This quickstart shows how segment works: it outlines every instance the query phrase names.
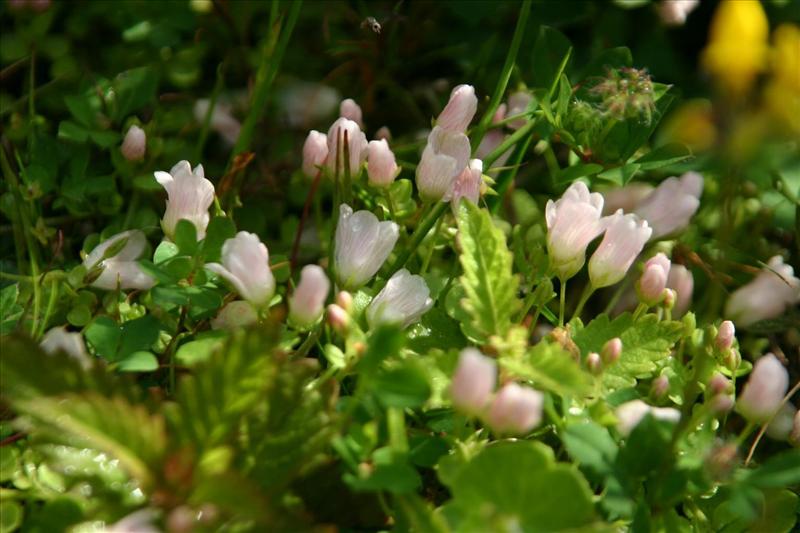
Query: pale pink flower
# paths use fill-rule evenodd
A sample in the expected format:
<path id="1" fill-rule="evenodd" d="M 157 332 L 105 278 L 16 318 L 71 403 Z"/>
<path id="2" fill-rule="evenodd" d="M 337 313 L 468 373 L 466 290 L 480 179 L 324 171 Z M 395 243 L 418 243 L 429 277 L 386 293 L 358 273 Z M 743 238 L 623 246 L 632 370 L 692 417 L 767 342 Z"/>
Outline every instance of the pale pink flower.
<path id="1" fill-rule="evenodd" d="M 454 407 L 464 413 L 474 415 L 482 413 L 491 399 L 497 377 L 497 366 L 494 360 L 485 356 L 475 348 L 466 348 L 460 352 L 458 364 L 453 377 L 450 392 Z"/>
<path id="2" fill-rule="evenodd" d="M 462 198 L 467 200 L 476 205 L 478 204 L 481 189 L 483 164 L 481 160 L 477 159 L 471 159 L 469 165 L 454 181 L 451 189 L 442 200 L 450 201 L 454 214 L 457 214 L 459 204 Z"/>
<path id="3" fill-rule="evenodd" d="M 486 417 L 486 422 L 495 433 L 523 435 L 529 432 L 541 422 L 544 396 L 541 392 L 528 387 L 523 387 L 514 383 L 508 383 L 502 387 L 493 400 Z"/>
<path id="4" fill-rule="evenodd" d="M 325 164 L 328 154 L 328 150 L 327 135 L 312 129 L 308 135 L 304 143 L 303 150 L 303 157 L 302 170 L 305 175 L 309 177 L 314 177 L 319 171 L 319 167 Z"/>
<path id="5" fill-rule="evenodd" d="M 222 264 L 216 263 L 210 263 L 205 265 L 207 269 L 227 280 L 241 297 L 258 307 L 268 304 L 275 292 L 275 280 L 269 265 L 269 255 L 267 247 L 261 242 L 256 234 L 240 231 L 235 237 L 225 241 L 222 248 Z"/>
<path id="6" fill-rule="evenodd" d="M 416 170 L 416 182 L 421 197 L 426 200 L 436 201 L 442 199 L 452 186 L 453 181 L 467 166 L 470 156 L 470 142 L 465 134 L 457 132 L 451 132 L 436 125 L 429 135 L 428 141 Z"/>
<path id="7" fill-rule="evenodd" d="M 151 288 L 155 283 L 154 279 L 143 271 L 139 265 L 138 260 L 144 252 L 147 242 L 144 233 L 139 230 L 130 230 L 112 236 L 94 248 L 84 259 L 83 264 L 87 272 L 97 268 L 102 268 L 102 272 L 90 285 L 104 290 L 131 289 L 145 290 Z M 124 240 L 124 246 L 111 257 L 106 257 L 108 250 Z"/>
<path id="8" fill-rule="evenodd" d="M 725 320 L 720 324 L 715 341 L 716 346 L 720 350 L 726 350 L 732 346 L 735 335 L 735 327 L 733 322 L 729 320 Z"/>
<path id="9" fill-rule="evenodd" d="M 379 187 L 389 187 L 401 171 L 396 163 L 395 156 L 385 139 L 370 141 L 368 145 L 367 166 L 368 180 L 371 185 Z"/>
<path id="10" fill-rule="evenodd" d="M 336 171 L 338 155 L 340 175 L 344 174 L 345 165 L 348 165 L 349 171 L 354 177 L 359 171 L 361 165 L 366 158 L 368 145 L 365 134 L 361 130 L 356 122 L 345 118 L 338 118 L 330 128 L 327 135 L 328 155 L 326 163 L 332 173 Z M 345 138 L 349 152 L 349 159 L 345 161 Z"/>
<path id="11" fill-rule="evenodd" d="M 606 287 L 617 283 L 622 280 L 633 262 L 642 250 L 652 231 L 648 226 L 647 222 L 631 214 L 623 215 L 621 210 L 609 217 L 604 237 L 589 261 L 589 275 L 593 288 L 599 288 Z"/>
<path id="12" fill-rule="evenodd" d="M 257 311 L 250 302 L 242 300 L 235 300 L 226 304 L 210 322 L 212 329 L 217 330 L 221 329 L 228 330 L 234 330 L 252 325 L 258 322 L 258 315 Z"/>
<path id="13" fill-rule="evenodd" d="M 185 219 L 194 224 L 198 240 L 203 239 L 210 218 L 208 210 L 214 199 L 215 190 L 212 182 L 205 178 L 203 167 L 199 165 L 192 170 L 189 162 L 184 160 L 176 164 L 169 172 L 157 171 L 153 175 L 167 192 L 166 210 L 161 222 L 162 229 L 169 238 L 173 239 L 176 226 L 180 220 Z"/>
<path id="14" fill-rule="evenodd" d="M 335 271 L 340 287 L 347 289 L 355 289 L 367 283 L 383 265 L 394 247 L 399 237 L 399 226 L 391 221 L 379 221 L 375 215 L 365 210 L 354 212 L 347 204 L 341 204 L 339 218 L 335 238 Z"/>
<path id="15" fill-rule="evenodd" d="M 138 161 L 144 158 L 146 150 L 146 134 L 143 129 L 136 125 L 132 125 L 128 130 L 121 146 L 121 152 L 124 158 L 129 161 Z"/>
<path id="16" fill-rule="evenodd" d="M 406 269 L 401 269 L 392 276 L 380 292 L 373 299 L 366 311 L 367 323 L 373 328 L 381 324 L 397 323 L 405 328 L 419 320 L 423 314 L 430 310 L 434 302 L 429 296 L 430 291 L 422 276 L 413 275 Z"/>
<path id="17" fill-rule="evenodd" d="M 436 125 L 449 132 L 464 133 L 468 127 L 477 110 L 477 99 L 474 88 L 470 85 L 459 85 L 453 89 L 449 101 L 436 120 Z"/>
<path id="18" fill-rule="evenodd" d="M 699 4 L 699 0 L 661 0 L 656 8 L 663 23 L 668 26 L 680 26 L 684 24 L 688 16 Z"/>
<path id="19" fill-rule="evenodd" d="M 361 107 L 352 99 L 348 98 L 343 100 L 340 104 L 339 109 L 339 116 L 350 120 L 356 123 L 361 128 L 363 128 L 363 116 Z"/>
<path id="20" fill-rule="evenodd" d="M 756 361 L 751 374 L 740 395 L 737 402 L 737 409 L 745 418 L 752 422 L 761 423 L 767 420 L 778 410 L 789 385 L 789 378 L 787 370 L 774 354 L 768 353 Z"/>
<path id="21" fill-rule="evenodd" d="M 574 182 L 557 201 L 548 200 L 545 213 L 548 232 L 547 248 L 549 253 L 551 266 L 561 280 L 569 279 L 579 271 L 585 262 L 586 247 L 605 230 L 605 221 L 601 221 L 603 198 L 599 193 L 591 193 L 583 182 Z"/>
<path id="22" fill-rule="evenodd" d="M 604 200 L 603 215 L 609 215 L 620 209 L 627 213 L 633 212 L 640 203 L 654 190 L 653 186 L 648 184 L 635 182 L 628 185 L 607 190 L 602 193 Z"/>
<path id="23" fill-rule="evenodd" d="M 617 407 L 615 413 L 617 420 L 617 429 L 621 435 L 627 437 L 646 415 L 650 414 L 658 420 L 665 420 L 676 424 L 680 419 L 680 412 L 676 409 L 667 407 L 661 408 L 653 407 L 640 400 L 636 399 L 622 404 Z"/>
<path id="24" fill-rule="evenodd" d="M 91 367 L 91 360 L 89 355 L 82 335 L 77 332 L 68 332 L 64 326 L 51 328 L 44 334 L 39 344 L 43 351 L 49 355 L 54 355 L 62 352 L 79 362 L 84 369 Z"/>
<path id="25" fill-rule="evenodd" d="M 692 273 L 685 266 L 678 264 L 672 264 L 670 268 L 666 286 L 676 292 L 676 301 L 673 310 L 673 317 L 680 317 L 688 310 L 691 303 L 694 283 Z"/>
<path id="26" fill-rule="evenodd" d="M 643 273 L 637 283 L 636 287 L 640 300 L 644 303 L 650 306 L 658 304 L 664 297 L 664 289 L 666 288 L 669 274 L 671 267 L 671 263 L 664 253 L 659 253 L 651 258 L 645 263 Z"/>
<path id="27" fill-rule="evenodd" d="M 686 227 L 699 206 L 699 201 L 703 188 L 703 177 L 695 172 L 687 172 L 679 178 L 671 177 L 664 181 L 638 205 L 635 213 L 646 220 L 653 229 L 651 239 L 656 240 L 664 236 L 678 232 Z"/>
<path id="28" fill-rule="evenodd" d="M 322 316 L 324 303 L 330 290 L 330 283 L 323 269 L 317 265 L 307 265 L 301 271 L 300 281 L 288 300 L 289 308 L 289 319 L 295 326 L 306 327 L 315 323 Z"/>
<path id="29" fill-rule="evenodd" d="M 789 307 L 800 301 L 800 279 L 794 276 L 794 270 L 790 265 L 784 264 L 782 256 L 774 256 L 769 261 L 767 266 L 752 281 L 733 292 L 728 299 L 725 308 L 725 316 L 733 320 L 742 327 L 746 327 L 759 321 L 778 317 Z"/>

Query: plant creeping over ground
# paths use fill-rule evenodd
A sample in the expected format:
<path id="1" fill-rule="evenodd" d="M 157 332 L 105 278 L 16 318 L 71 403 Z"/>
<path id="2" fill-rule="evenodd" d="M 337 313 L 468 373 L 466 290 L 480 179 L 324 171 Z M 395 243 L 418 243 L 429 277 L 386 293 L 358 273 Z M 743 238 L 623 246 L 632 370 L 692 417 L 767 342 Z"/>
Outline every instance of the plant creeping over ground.
<path id="1" fill-rule="evenodd" d="M 245 2 L 200 0 L 73 4 L 46 0 L 6 0 L 2 5 L 0 249 L 0 532 L 386 531 L 448 532 L 653 531 L 793 531 L 800 512 L 800 312 L 800 281 L 794 272 L 800 256 L 800 30 L 796 3 L 764 0 L 593 2 Z"/>

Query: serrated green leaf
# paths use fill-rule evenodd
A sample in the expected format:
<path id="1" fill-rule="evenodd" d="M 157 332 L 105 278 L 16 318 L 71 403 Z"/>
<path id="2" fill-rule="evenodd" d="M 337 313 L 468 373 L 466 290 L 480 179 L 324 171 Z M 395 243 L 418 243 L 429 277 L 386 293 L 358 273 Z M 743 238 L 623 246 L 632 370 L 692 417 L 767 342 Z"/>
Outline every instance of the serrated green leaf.
<path id="1" fill-rule="evenodd" d="M 567 426 L 562 436 L 562 439 L 570 456 L 582 466 L 601 476 L 606 475 L 612 472 L 618 449 L 617 445 L 610 435 L 607 429 L 591 421 L 587 421 Z"/>
<path id="2" fill-rule="evenodd" d="M 669 356 L 674 345 L 683 335 L 683 326 L 681 322 L 673 321 L 659 321 L 656 315 L 648 314 L 634 322 L 631 313 L 624 313 L 612 321 L 606 314 L 599 315 L 586 326 L 573 335 L 573 340 L 580 349 L 584 357 L 590 352 L 600 352 L 605 342 L 615 337 L 620 337 L 623 345 L 621 357 L 617 362 L 606 369 L 603 374 L 603 385 L 610 389 L 617 389 L 635 385 L 637 378 L 651 378 L 658 367 L 657 363 Z"/>
<path id="3" fill-rule="evenodd" d="M 501 230 L 494 226 L 490 213 L 486 209 L 481 209 L 469 202 L 462 202 L 459 207 L 458 218 L 459 240 L 461 248 L 460 260 L 464 273 L 459 280 L 466 296 L 462 304 L 471 317 L 474 329 L 487 340 L 490 335 L 504 336 L 511 324 L 511 318 L 519 306 L 517 295 L 518 278 L 512 273 L 513 258 L 507 247 L 506 240 Z"/>
<path id="4" fill-rule="evenodd" d="M 523 358 L 503 357 L 499 360 L 500 365 L 515 376 L 532 381 L 535 387 L 550 391 L 563 396 L 583 396 L 590 391 L 591 383 L 588 375 L 568 353 L 557 344 L 541 341 L 525 354 Z"/>
<path id="5" fill-rule="evenodd" d="M 431 388 L 424 370 L 406 361 L 402 366 L 382 371 L 376 375 L 372 384 L 374 393 L 380 402 L 387 407 L 412 408 L 422 406 L 431 394 Z"/>

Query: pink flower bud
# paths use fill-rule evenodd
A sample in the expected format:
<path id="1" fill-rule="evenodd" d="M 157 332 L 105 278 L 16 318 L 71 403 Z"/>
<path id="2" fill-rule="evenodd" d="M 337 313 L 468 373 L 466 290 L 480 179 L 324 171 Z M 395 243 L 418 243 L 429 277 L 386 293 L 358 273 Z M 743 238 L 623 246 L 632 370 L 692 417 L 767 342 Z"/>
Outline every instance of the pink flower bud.
<path id="1" fill-rule="evenodd" d="M 723 358 L 723 362 L 727 368 L 733 372 L 741 366 L 742 359 L 739 351 L 735 348 L 731 348 L 725 353 Z"/>
<path id="2" fill-rule="evenodd" d="M 794 270 L 790 265 L 784 264 L 782 256 L 774 256 L 769 261 L 768 265 L 756 277 L 753 281 L 733 292 L 730 296 L 725 307 L 725 316 L 734 320 L 740 327 L 746 327 L 762 320 L 778 317 L 789 307 L 800 301 L 800 279 L 794 276 Z"/>
<path id="3" fill-rule="evenodd" d="M 454 180 L 464 169 L 468 164 L 471 150 L 469 140 L 463 133 L 448 131 L 437 125 L 429 134 L 427 143 L 416 170 L 416 182 L 421 198 L 430 201 L 437 201 L 441 199 L 451 190 Z"/>
<path id="4" fill-rule="evenodd" d="M 368 175 L 368 180 L 371 185 L 379 187 L 388 187 L 395 179 L 401 170 L 396 163 L 395 157 L 386 140 L 378 140 L 376 141 L 370 141 L 368 145 L 367 167 Z"/>
<path id="5" fill-rule="evenodd" d="M 674 306 L 677 298 L 675 291 L 666 287 L 663 292 L 662 300 L 662 307 L 667 310 L 671 310 Z"/>
<path id="6" fill-rule="evenodd" d="M 455 180 L 452 185 L 451 190 L 444 196 L 443 200 L 450 201 L 454 214 L 457 214 L 458 207 L 462 197 L 477 206 L 480 196 L 480 192 L 482 181 L 483 162 L 478 159 L 471 159 L 469 164 Z"/>
<path id="7" fill-rule="evenodd" d="M 595 352 L 592 352 L 587 355 L 585 363 L 587 368 L 591 373 L 595 375 L 599 375 L 603 370 L 603 363 L 601 358 L 599 354 Z"/>
<path id="8" fill-rule="evenodd" d="M 711 399 L 710 406 L 711 411 L 714 415 L 719 416 L 725 415 L 733 409 L 735 402 L 732 396 L 725 394 L 718 394 Z"/>
<path id="9" fill-rule="evenodd" d="M 718 372 L 715 372 L 710 379 L 708 385 L 708 392 L 712 395 L 726 394 L 731 391 L 731 383 L 725 376 Z"/>
<path id="10" fill-rule="evenodd" d="M 327 135 L 319 132 L 315 130 L 311 130 L 306 139 L 303 148 L 303 157 L 302 170 L 305 175 L 309 177 L 314 177 L 320 171 L 318 167 L 324 165 L 327 159 L 328 151 Z"/>
<path id="11" fill-rule="evenodd" d="M 669 390 L 670 382 L 668 376 L 664 375 L 661 375 L 652 380 L 650 392 L 652 397 L 656 399 L 661 399 L 666 396 Z"/>
<path id="12" fill-rule="evenodd" d="M 235 330 L 240 328 L 249 326 L 258 322 L 258 313 L 251 303 L 241 300 L 234 300 L 225 305 L 211 321 L 211 325 L 212 329 L 217 330 L 221 329 L 228 330 Z"/>
<path id="13" fill-rule="evenodd" d="M 392 137 L 390 129 L 386 126 L 382 126 L 382 127 L 378 129 L 375 133 L 375 138 L 379 140 L 384 139 L 382 140 L 391 141 Z"/>
<path id="14" fill-rule="evenodd" d="M 702 193 L 703 185 L 703 178 L 699 173 L 689 172 L 679 178 L 671 177 L 660 184 L 648 197 L 643 200 L 634 213 L 646 220 L 653 227 L 652 239 L 656 240 L 663 236 L 678 232 L 686 227 L 699 206 L 699 199 Z"/>
<path id="15" fill-rule="evenodd" d="M 716 346 L 720 351 L 724 351 L 728 349 L 732 346 L 735 335 L 735 328 L 733 322 L 729 320 L 725 320 L 720 325 L 715 342 Z"/>
<path id="16" fill-rule="evenodd" d="M 124 138 L 121 148 L 122 156 L 129 161 L 137 161 L 144 158 L 146 150 L 146 135 L 145 131 L 136 125 L 132 125 L 128 130 Z"/>
<path id="17" fill-rule="evenodd" d="M 255 234 L 241 231 L 235 237 L 225 241 L 222 248 L 222 263 L 210 263 L 205 265 L 207 269 L 227 280 L 241 297 L 258 307 L 268 304 L 275 292 L 275 279 L 270 268 L 268 249 Z"/>
<path id="18" fill-rule="evenodd" d="M 356 122 L 345 118 L 340 118 L 333 123 L 327 134 L 328 155 L 326 163 L 331 173 L 336 172 L 338 158 L 340 175 L 344 175 L 346 164 L 352 176 L 357 175 L 363 162 L 366 157 L 368 144 L 365 135 Z M 349 159 L 345 160 L 345 142 L 349 151 Z"/>
<path id="19" fill-rule="evenodd" d="M 548 232 L 547 247 L 551 266 L 561 280 L 566 280 L 575 275 L 582 267 L 585 262 L 585 253 L 589 243 L 604 231 L 605 223 L 600 220 L 604 198 L 598 193 L 591 193 L 583 182 L 574 182 L 565 192 L 559 200 L 547 202 L 545 215 Z"/>
<path id="20" fill-rule="evenodd" d="M 168 172 L 156 171 L 154 175 L 159 184 L 167 191 L 168 198 L 166 204 L 166 210 L 161 222 L 162 230 L 172 240 L 178 222 L 182 219 L 190 220 L 195 226 L 198 240 L 203 239 L 210 218 L 208 210 L 214 199 L 215 192 L 214 185 L 204 175 L 203 167 L 199 164 L 193 171 L 188 161 L 180 161 Z"/>
<path id="21" fill-rule="evenodd" d="M 666 285 L 670 268 L 670 263 L 664 254 L 658 254 L 646 262 L 643 273 L 637 284 L 637 292 L 641 301 L 650 306 L 656 305 L 662 301 L 665 295 L 664 292 Z"/>
<path id="22" fill-rule="evenodd" d="M 289 319 L 292 324 L 305 328 L 315 323 L 322 316 L 324 303 L 330 289 L 330 283 L 323 269 L 316 265 L 308 265 L 302 268 L 300 282 L 288 300 L 289 308 Z"/>
<path id="23" fill-rule="evenodd" d="M 344 332 L 349 324 L 350 316 L 343 308 L 336 304 L 329 304 L 327 307 L 327 318 L 328 322 L 334 329 L 340 333 Z"/>
<path id="24" fill-rule="evenodd" d="M 521 435 L 529 432 L 541 422 L 544 397 L 542 393 L 531 388 L 520 386 L 514 383 L 509 383 L 502 387 L 495 397 L 491 404 L 486 421 L 489 426 L 496 434 L 512 434 Z"/>
<path id="25" fill-rule="evenodd" d="M 609 366 L 618 361 L 621 355 L 623 345 L 621 340 L 619 337 L 615 337 L 606 342 L 601 349 L 601 359 L 606 366 Z"/>
<path id="26" fill-rule="evenodd" d="M 461 352 L 456 370 L 453 377 L 450 391 L 454 407 L 467 414 L 476 415 L 481 414 L 489 402 L 494 389 L 497 376 L 497 366 L 494 360 L 483 355 L 475 348 L 466 348 Z"/>
<path id="27" fill-rule="evenodd" d="M 673 316 L 677 317 L 681 316 L 688 310 L 691 303 L 693 291 L 693 276 L 690 270 L 682 265 L 676 264 L 672 264 L 670 268 L 666 286 L 676 292 L 676 301 L 673 310 Z"/>
<path id="28" fill-rule="evenodd" d="M 353 298 L 350 292 L 344 290 L 339 292 L 336 296 L 336 304 L 348 312 L 350 311 L 353 303 Z"/>
<path id="29" fill-rule="evenodd" d="M 593 288 L 599 288 L 606 287 L 617 283 L 622 280 L 633 262 L 641 251 L 650 236 L 652 230 L 648 227 L 647 222 L 631 214 L 624 215 L 619 211 L 606 219 L 607 228 L 603 239 L 591 258 L 589 264 L 589 275 Z M 666 272 L 664 278 L 666 282 Z"/>
<path id="30" fill-rule="evenodd" d="M 453 89 L 447 104 L 437 119 L 436 125 L 448 131 L 459 133 L 464 133 L 468 127 L 477 110 L 477 99 L 474 88 L 470 85 L 459 85 Z"/>
<path id="31" fill-rule="evenodd" d="M 91 285 L 104 290 L 131 289 L 146 290 L 155 285 L 155 280 L 139 266 L 138 261 L 147 246 L 147 241 L 143 232 L 139 230 L 130 230 L 112 236 L 94 248 L 84 259 L 83 264 L 87 272 L 97 268 L 102 268 L 100 275 L 92 281 Z M 122 241 L 126 241 L 121 250 L 111 257 L 107 257 L 110 250 Z"/>
<path id="32" fill-rule="evenodd" d="M 788 372 L 775 355 L 768 353 L 757 360 L 750 376 L 738 400 L 738 411 L 749 421 L 758 423 L 763 422 L 770 418 L 778 409 L 788 388 L 789 382 Z"/>
<path id="33" fill-rule="evenodd" d="M 361 128 L 363 128 L 363 116 L 361 107 L 352 99 L 348 98 L 343 100 L 340 104 L 339 111 L 339 115 L 356 123 Z"/>
<path id="34" fill-rule="evenodd" d="M 615 414 L 618 420 L 617 427 L 620 434 L 627 437 L 648 413 L 658 420 L 665 420 L 676 424 L 680 419 L 680 412 L 676 409 L 667 407 L 663 408 L 652 407 L 641 400 L 632 400 L 617 407 Z"/>

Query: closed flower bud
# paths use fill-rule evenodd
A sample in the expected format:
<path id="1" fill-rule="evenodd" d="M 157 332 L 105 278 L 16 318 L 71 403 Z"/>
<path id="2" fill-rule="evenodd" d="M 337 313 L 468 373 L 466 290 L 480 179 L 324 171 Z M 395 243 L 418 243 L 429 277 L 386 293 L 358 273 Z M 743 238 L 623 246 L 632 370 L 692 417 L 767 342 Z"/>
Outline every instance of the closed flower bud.
<path id="1" fill-rule="evenodd" d="M 766 435 L 773 439 L 783 441 L 788 440 L 792 431 L 794 420 L 797 410 L 792 404 L 786 403 L 779 409 L 766 428 Z"/>
<path id="2" fill-rule="evenodd" d="M 604 237 L 597 249 L 592 256 L 589 263 L 589 272 L 591 283 L 594 288 L 606 287 L 617 283 L 622 280 L 633 262 L 641 251 L 649 238 L 652 230 L 648 226 L 646 221 L 638 219 L 635 215 L 623 215 L 621 210 L 609 217 Z"/>
<path id="3" fill-rule="evenodd" d="M 453 212 L 457 214 L 458 207 L 462 197 L 477 206 L 480 196 L 480 192 L 482 181 L 483 162 L 478 159 L 472 159 L 469 164 L 455 180 L 452 185 L 451 190 L 447 193 L 443 199 L 451 202 Z"/>
<path id="4" fill-rule="evenodd" d="M 436 125 L 446 130 L 453 132 L 464 133 L 468 127 L 477 110 L 477 99 L 474 88 L 470 85 L 459 85 L 453 89 L 448 102 L 436 121 Z"/>
<path id="5" fill-rule="evenodd" d="M 737 409 L 745 418 L 752 422 L 761 423 L 770 418 L 778 409 L 788 388 L 789 382 L 788 372 L 775 355 L 768 353 L 757 360 L 751 374 L 738 399 Z"/>
<path id="6" fill-rule="evenodd" d="M 591 193 L 583 182 L 574 182 L 557 201 L 548 200 L 546 207 L 546 221 L 548 232 L 547 245 L 551 266 L 561 280 L 566 280 L 575 275 L 582 267 L 585 262 L 586 247 L 605 230 L 605 224 L 601 219 L 603 197 L 598 193 Z"/>
<path id="7" fill-rule="evenodd" d="M 691 303 L 693 291 L 693 275 L 684 265 L 672 264 L 670 268 L 666 286 L 676 292 L 676 301 L 673 310 L 673 316 L 678 317 L 683 316 L 689 308 Z"/>
<path id="8" fill-rule="evenodd" d="M 667 310 L 671 310 L 674 306 L 677 298 L 675 291 L 666 287 L 663 292 L 663 296 L 661 300 L 662 307 Z"/>
<path id="9" fill-rule="evenodd" d="M 350 318 L 348 312 L 338 305 L 336 304 L 329 304 L 327 307 L 327 320 L 333 329 L 341 333 L 345 331 L 349 324 Z"/>
<path id="10" fill-rule="evenodd" d="M 489 402 L 497 380 L 497 366 L 494 360 L 483 355 L 475 348 L 467 348 L 461 351 L 458 364 L 453 377 L 450 391 L 454 407 L 463 413 L 474 415 L 482 413 Z"/>
<path id="11" fill-rule="evenodd" d="M 599 375 L 603 370 L 603 365 L 602 360 L 599 354 L 595 352 L 592 352 L 587 355 L 585 363 L 587 368 L 591 373 L 595 375 Z"/>
<path id="12" fill-rule="evenodd" d="M 206 268 L 227 280 L 241 297 L 258 307 L 268 304 L 275 292 L 275 280 L 269 265 L 269 254 L 267 248 L 255 234 L 241 231 L 235 237 L 225 241 L 222 248 L 222 264 L 216 263 L 207 264 Z"/>
<path id="13" fill-rule="evenodd" d="M 83 337 L 80 333 L 74 332 L 68 332 L 65 327 L 54 327 L 47 331 L 43 336 L 39 344 L 43 351 L 51 356 L 62 352 L 79 362 L 82 367 L 87 370 L 91 365 L 91 360 L 86 348 Z"/>
<path id="14" fill-rule="evenodd" d="M 724 351 L 728 349 L 732 346 L 735 335 L 735 328 L 733 322 L 729 320 L 725 320 L 720 325 L 715 341 L 715 345 L 720 351 Z"/>
<path id="15" fill-rule="evenodd" d="M 627 437 L 648 413 L 658 420 L 665 420 L 676 424 L 680 419 L 680 412 L 676 409 L 667 407 L 663 408 L 652 407 L 641 400 L 632 400 L 617 407 L 615 414 L 618 420 L 617 427 L 620 434 Z"/>
<path id="16" fill-rule="evenodd" d="M 739 326 L 746 327 L 759 321 L 778 317 L 789 307 L 800 301 L 800 279 L 794 276 L 794 270 L 790 265 L 784 264 L 782 256 L 774 256 L 769 261 L 767 267 L 763 269 L 754 280 L 733 292 L 730 296 L 725 307 L 725 316 L 735 321 Z"/>
<path id="17" fill-rule="evenodd" d="M 306 139 L 303 148 L 303 157 L 302 170 L 305 175 L 309 177 L 314 177 L 320 171 L 318 167 L 324 165 L 327 159 L 328 153 L 327 135 L 312 129 Z"/>
<path id="18" fill-rule="evenodd" d="M 449 192 L 456 177 L 467 167 L 471 150 L 469 140 L 463 133 L 448 131 L 437 125 L 429 134 L 427 143 L 416 170 L 416 182 L 421 197 L 428 201 L 437 201 L 441 199 Z"/>
<path id="19" fill-rule="evenodd" d="M 376 216 L 370 212 L 363 210 L 355 212 L 346 204 L 342 203 L 335 238 L 335 269 L 339 285 L 346 289 L 357 289 L 369 281 L 381 267 L 393 249 L 399 236 L 399 228 L 394 222 L 388 221 L 379 222 Z"/>
<path id="20" fill-rule="evenodd" d="M 647 305 L 652 306 L 660 303 L 665 295 L 664 292 L 666 286 L 671 265 L 670 260 L 662 253 L 660 253 L 649 259 L 645 264 L 643 273 L 637 284 L 637 292 L 640 300 Z"/>
<path id="21" fill-rule="evenodd" d="M 301 327 L 308 327 L 317 321 L 322 316 L 324 304 L 330 289 L 330 283 L 323 269 L 316 265 L 308 265 L 302 268 L 300 282 L 288 300 L 289 308 L 289 319 L 292 324 Z"/>
<path id="22" fill-rule="evenodd" d="M 350 120 L 356 123 L 361 128 L 363 128 L 363 116 L 361 107 L 352 99 L 348 98 L 343 100 L 340 104 L 339 109 L 339 116 Z"/>
<path id="23" fill-rule="evenodd" d="M 390 278 L 384 287 L 372 301 L 366 311 L 367 321 L 370 327 L 375 327 L 381 324 L 395 323 L 406 327 L 414 323 L 433 306 L 433 301 L 429 296 L 430 292 L 424 280 L 421 276 L 410 274 L 408 270 L 402 268 Z"/>
<path id="24" fill-rule="evenodd" d="M 376 140 L 368 142 L 367 170 L 368 172 L 368 180 L 371 185 L 379 187 L 388 187 L 395 179 L 401 170 L 396 163 L 395 157 L 386 140 Z"/>
<path id="25" fill-rule="evenodd" d="M 723 358 L 723 362 L 727 368 L 733 372 L 741 366 L 741 362 L 742 360 L 741 355 L 736 348 L 731 348 L 725 353 Z"/>
<path id="26" fill-rule="evenodd" d="M 735 402 L 732 396 L 725 394 L 718 394 L 711 399 L 710 408 L 713 414 L 717 416 L 722 416 L 728 413 L 733 409 Z"/>
<path id="27" fill-rule="evenodd" d="M 356 122 L 345 118 L 338 118 L 330 128 L 327 135 L 328 156 L 325 162 L 332 173 L 336 172 L 338 158 L 338 166 L 340 174 L 345 173 L 345 165 L 348 165 L 350 174 L 355 175 L 359 172 L 361 164 L 366 158 L 368 145 L 365 134 L 361 130 Z M 349 159 L 345 160 L 345 141 L 349 152 Z"/>
<path id="28" fill-rule="evenodd" d="M 84 259 L 83 264 L 87 271 L 99 268 L 103 271 L 92 281 L 91 286 L 106 290 L 129 289 L 147 290 L 155 284 L 155 280 L 141 269 L 137 261 L 143 253 L 147 243 L 144 233 L 138 230 L 130 230 L 115 235 L 95 247 Z M 108 257 L 109 252 L 121 246 L 123 247 L 112 256 Z"/>
<path id="29" fill-rule="evenodd" d="M 703 188 L 703 178 L 699 173 L 689 172 L 679 178 L 671 177 L 664 181 L 648 196 L 642 201 L 635 211 L 637 215 L 646 220 L 653 229 L 651 239 L 656 240 L 664 236 L 678 232 L 686 227 L 699 206 L 699 201 Z"/>
<path id="30" fill-rule="evenodd" d="M 124 138 L 121 148 L 122 156 L 129 161 L 137 161 L 144 158 L 146 150 L 146 135 L 145 131 L 136 125 L 132 125 L 128 130 Z"/>
<path id="31" fill-rule="evenodd" d="M 258 322 L 258 317 L 257 310 L 247 301 L 237 300 L 232 301 L 225 305 L 211 321 L 211 327 L 215 330 L 233 330 L 249 326 Z"/>
<path id="32" fill-rule="evenodd" d="M 353 300 L 353 296 L 347 291 L 340 291 L 336 296 L 336 304 L 343 308 L 345 311 L 349 312 L 352 306 Z"/>
<path id="33" fill-rule="evenodd" d="M 173 239 L 176 226 L 180 220 L 185 219 L 193 223 L 196 229 L 198 240 L 204 239 L 209 217 L 208 210 L 214 199 L 214 185 L 204 177 L 203 167 L 199 164 L 193 171 L 188 161 L 181 161 L 172 168 L 169 173 L 158 171 L 154 173 L 156 179 L 164 188 L 168 195 L 165 214 L 161 222 L 162 229 L 169 238 Z"/>
<path id="34" fill-rule="evenodd" d="M 544 397 L 542 393 L 529 387 L 523 387 L 513 383 L 508 383 L 500 389 L 491 404 L 486 419 L 487 423 L 494 433 L 521 435 L 528 433 L 541 422 Z"/>
<path id="35" fill-rule="evenodd" d="M 715 372 L 709 381 L 708 386 L 708 392 L 712 395 L 726 394 L 730 392 L 732 388 L 731 383 L 725 376 L 718 372 Z"/>
<path id="36" fill-rule="evenodd" d="M 660 399 L 664 398 L 669 391 L 670 383 L 668 376 L 664 375 L 660 375 L 653 380 L 651 384 L 650 395 L 655 399 Z"/>
<path id="37" fill-rule="evenodd" d="M 601 359 L 606 366 L 610 366 L 620 359 L 623 346 L 620 337 L 615 337 L 606 342 L 601 349 Z"/>
<path id="38" fill-rule="evenodd" d="M 378 129 L 375 133 L 375 138 L 378 140 L 382 140 L 391 141 L 392 137 L 390 129 L 386 126 L 382 126 L 382 127 Z"/>

